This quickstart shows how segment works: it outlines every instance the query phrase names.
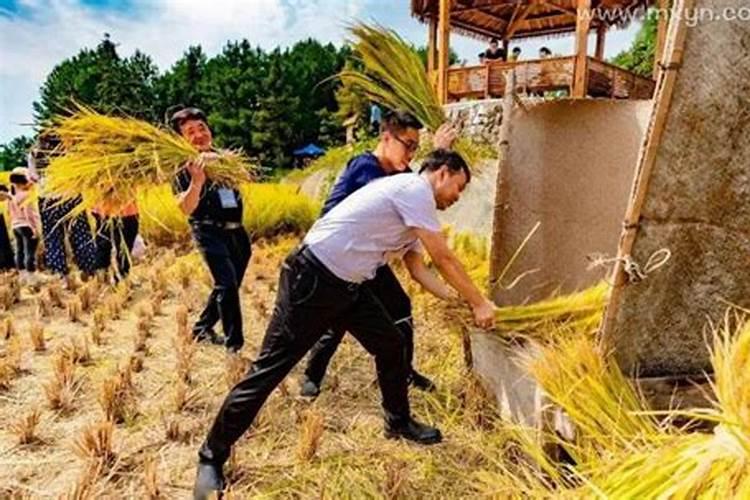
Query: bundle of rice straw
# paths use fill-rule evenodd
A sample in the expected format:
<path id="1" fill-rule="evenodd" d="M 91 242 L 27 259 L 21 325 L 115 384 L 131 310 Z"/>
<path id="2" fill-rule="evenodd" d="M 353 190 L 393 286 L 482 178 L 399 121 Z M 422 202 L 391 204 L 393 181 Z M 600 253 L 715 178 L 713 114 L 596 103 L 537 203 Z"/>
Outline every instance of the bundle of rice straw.
<path id="1" fill-rule="evenodd" d="M 354 23 L 348 29 L 353 38 L 352 45 L 359 60 L 362 64 L 363 70 L 353 69 L 340 72 L 339 76 L 345 85 L 361 91 L 370 99 L 392 110 L 400 109 L 412 113 L 430 132 L 435 132 L 447 119 L 433 86 L 429 80 L 426 70 L 416 51 L 394 31 L 378 25 L 372 26 L 362 23 Z M 459 137 L 453 147 L 459 153 L 471 164 L 475 164 L 485 153 L 484 149 L 465 137 Z"/>
<path id="2" fill-rule="evenodd" d="M 496 315 L 496 329 L 503 331 L 509 331 L 521 333 L 530 333 L 536 330 L 544 330 L 545 326 L 553 324 L 560 325 L 565 325 L 570 328 L 590 330 L 598 326 L 601 320 L 606 302 L 609 296 L 610 287 L 605 281 L 576 293 L 558 296 L 545 300 L 526 305 L 500 307 Z"/>
<path id="3" fill-rule="evenodd" d="M 79 106 L 71 116 L 57 117 L 47 132 L 55 135 L 61 139 L 60 155 L 53 158 L 47 170 L 45 194 L 58 198 L 61 203 L 82 196 L 83 201 L 71 215 L 75 215 L 88 209 L 105 204 L 111 206 L 124 205 L 136 199 L 137 191 L 142 188 L 171 182 L 187 161 L 200 159 L 201 153 L 181 136 L 143 121 L 129 117 L 105 116 L 83 106 Z M 220 151 L 217 160 L 205 163 L 207 175 L 212 181 L 235 188 L 249 179 L 255 169 L 241 153 L 232 151 Z"/>

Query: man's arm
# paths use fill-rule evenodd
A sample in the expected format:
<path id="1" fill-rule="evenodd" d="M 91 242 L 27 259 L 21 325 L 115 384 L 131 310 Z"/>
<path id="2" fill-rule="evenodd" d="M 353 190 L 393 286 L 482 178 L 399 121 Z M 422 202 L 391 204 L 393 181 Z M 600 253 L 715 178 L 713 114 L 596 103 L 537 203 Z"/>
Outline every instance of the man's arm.
<path id="1" fill-rule="evenodd" d="M 480 291 L 474 284 L 461 263 L 448 246 L 443 233 L 414 228 L 415 233 L 432 259 L 436 267 L 445 280 L 466 300 L 472 309 L 477 325 L 484 328 L 491 327 L 494 323 L 494 314 L 495 308 L 494 304 L 484 297 Z"/>
<path id="2" fill-rule="evenodd" d="M 178 195 L 178 204 L 182 212 L 188 215 L 192 214 L 199 204 L 201 191 L 206 179 L 203 164 L 199 162 L 190 162 L 186 165 L 186 169 L 190 178 L 190 183 L 187 189 Z"/>
<path id="3" fill-rule="evenodd" d="M 420 252 L 409 250 L 404 256 L 403 261 L 411 277 L 427 291 L 439 299 L 450 300 L 457 298 L 454 292 L 427 267 Z"/>

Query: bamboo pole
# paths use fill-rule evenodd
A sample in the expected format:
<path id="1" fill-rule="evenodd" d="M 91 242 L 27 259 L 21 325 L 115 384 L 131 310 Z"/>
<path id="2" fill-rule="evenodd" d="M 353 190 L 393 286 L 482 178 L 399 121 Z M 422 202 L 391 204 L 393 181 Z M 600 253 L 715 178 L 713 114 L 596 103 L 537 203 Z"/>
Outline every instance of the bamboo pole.
<path id="1" fill-rule="evenodd" d="M 588 60 L 587 56 L 588 42 L 588 35 L 591 17 L 591 0 L 577 0 L 576 40 L 575 45 L 575 50 L 576 56 L 573 83 L 571 95 L 575 98 L 584 98 L 587 94 L 587 86 Z"/>
<path id="2" fill-rule="evenodd" d="M 511 116 L 515 99 L 515 72 L 512 68 L 505 75 L 506 83 L 502 109 L 502 120 L 499 133 L 497 147 L 498 151 L 495 201 L 493 211 L 493 223 L 490 258 L 490 266 L 488 290 L 492 299 L 497 302 L 497 294 L 500 283 L 500 274 L 503 267 L 500 262 L 501 258 L 500 243 L 502 241 L 504 212 L 508 197 L 509 181 L 509 139 L 511 128 Z"/>
<path id="3" fill-rule="evenodd" d="M 665 46 L 668 26 L 668 14 L 669 0 L 658 0 L 658 21 L 656 42 L 654 56 L 654 61 L 652 75 L 655 79 L 658 79 Z"/>
<path id="4" fill-rule="evenodd" d="M 617 261 L 612 273 L 613 287 L 601 327 L 601 336 L 608 345 L 614 345 L 611 339 L 615 335 L 614 327 L 620 304 L 620 299 L 627 282 L 627 275 L 624 268 L 624 257 L 631 255 L 657 154 L 671 105 L 673 91 L 677 76 L 677 71 L 682 62 L 687 26 L 683 16 L 679 15 L 673 17 L 666 43 L 665 52 L 668 56 L 668 63 L 660 74 L 654 98 L 655 102 L 646 136 L 640 150 L 636 171 L 618 247 Z M 693 8 L 694 0 L 680 0 L 679 8 L 682 13 Z"/>
<path id="5" fill-rule="evenodd" d="M 448 66 L 450 49 L 449 45 L 450 29 L 450 12 L 451 0 L 440 0 L 439 9 L 438 34 L 439 38 L 438 75 L 438 94 L 441 104 L 447 103 L 448 97 Z"/>

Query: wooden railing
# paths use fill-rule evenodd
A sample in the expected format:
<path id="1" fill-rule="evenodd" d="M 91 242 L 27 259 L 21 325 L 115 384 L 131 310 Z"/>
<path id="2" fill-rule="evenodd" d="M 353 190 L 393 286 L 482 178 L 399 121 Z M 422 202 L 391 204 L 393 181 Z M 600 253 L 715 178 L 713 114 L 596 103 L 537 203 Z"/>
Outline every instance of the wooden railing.
<path id="1" fill-rule="evenodd" d="M 599 97 L 641 99 L 651 99 L 655 88 L 655 81 L 650 78 L 646 78 L 614 65 L 601 60 L 589 57 L 588 72 L 588 92 L 590 96 Z"/>
<path id="2" fill-rule="evenodd" d="M 571 56 L 513 62 L 494 62 L 482 65 L 453 68 L 448 69 L 448 90 L 449 102 L 464 99 L 479 99 L 503 96 L 505 88 L 505 76 L 509 70 L 515 71 L 517 92 L 532 95 L 561 90 L 569 92 L 573 81 L 575 58 Z M 651 97 L 654 87 L 654 81 L 648 78 L 643 78 L 628 71 L 595 58 L 589 57 L 588 79 L 589 77 L 588 94 L 593 97 L 601 97 L 647 99 Z"/>

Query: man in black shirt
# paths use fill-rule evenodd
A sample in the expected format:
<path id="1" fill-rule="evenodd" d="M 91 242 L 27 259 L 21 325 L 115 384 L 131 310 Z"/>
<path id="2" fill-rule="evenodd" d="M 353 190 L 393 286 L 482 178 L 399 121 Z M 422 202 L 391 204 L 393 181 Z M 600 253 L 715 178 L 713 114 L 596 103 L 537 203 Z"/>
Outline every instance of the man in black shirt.
<path id="1" fill-rule="evenodd" d="M 489 46 L 484 53 L 485 61 L 489 62 L 496 61 L 506 61 L 506 54 L 504 49 L 499 46 L 499 41 L 493 37 L 490 42 Z"/>
<path id="2" fill-rule="evenodd" d="M 208 303 L 193 328 L 193 335 L 199 340 L 206 340 L 216 343 L 220 343 L 212 327 L 221 319 L 225 337 L 224 343 L 228 351 L 235 352 L 240 350 L 244 342 L 243 338 L 239 291 L 251 254 L 250 240 L 242 224 L 243 205 L 239 191 L 215 183 L 206 175 L 204 164 L 217 156 L 212 147 L 212 135 L 203 112 L 195 108 L 186 108 L 173 114 L 171 121 L 171 126 L 201 152 L 201 160 L 187 163 L 175 180 L 174 188 L 177 193 L 181 210 L 188 215 L 193 235 L 214 280 L 214 287 L 208 299 Z M 238 172 L 238 176 L 246 175 Z"/>

